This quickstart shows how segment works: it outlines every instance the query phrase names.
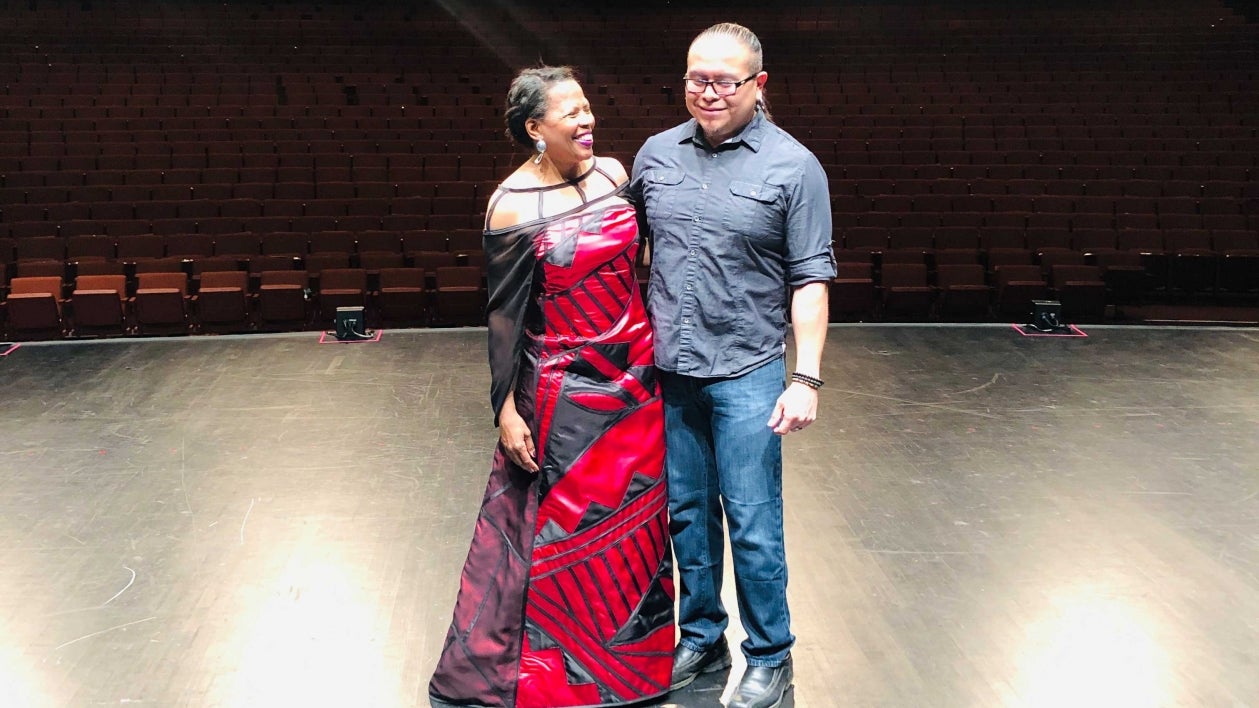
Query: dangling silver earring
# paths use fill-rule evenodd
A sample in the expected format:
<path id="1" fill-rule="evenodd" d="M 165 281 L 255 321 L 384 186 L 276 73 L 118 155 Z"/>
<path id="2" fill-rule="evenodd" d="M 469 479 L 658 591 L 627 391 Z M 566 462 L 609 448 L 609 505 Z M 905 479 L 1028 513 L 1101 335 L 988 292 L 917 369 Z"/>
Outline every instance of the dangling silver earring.
<path id="1" fill-rule="evenodd" d="M 544 139 L 538 139 L 535 144 L 538 154 L 533 161 L 534 164 L 540 164 L 544 153 L 547 148 L 547 145 Z"/>

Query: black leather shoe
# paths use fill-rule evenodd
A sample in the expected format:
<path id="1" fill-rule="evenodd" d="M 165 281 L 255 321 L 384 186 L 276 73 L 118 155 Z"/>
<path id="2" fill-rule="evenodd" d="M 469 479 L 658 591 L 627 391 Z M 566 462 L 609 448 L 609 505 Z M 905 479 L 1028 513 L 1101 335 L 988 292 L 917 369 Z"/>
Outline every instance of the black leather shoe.
<path id="1" fill-rule="evenodd" d="M 732 663 L 731 656 L 726 638 L 722 636 L 713 645 L 701 651 L 694 651 L 683 645 L 677 646 L 674 653 L 670 690 L 676 690 L 691 684 L 699 675 L 729 668 Z"/>
<path id="2" fill-rule="evenodd" d="M 762 667 L 752 666 L 748 667 L 728 704 L 728 708 L 777 708 L 782 705 L 785 693 L 792 684 L 793 678 L 792 662 L 789 655 L 779 667 Z"/>

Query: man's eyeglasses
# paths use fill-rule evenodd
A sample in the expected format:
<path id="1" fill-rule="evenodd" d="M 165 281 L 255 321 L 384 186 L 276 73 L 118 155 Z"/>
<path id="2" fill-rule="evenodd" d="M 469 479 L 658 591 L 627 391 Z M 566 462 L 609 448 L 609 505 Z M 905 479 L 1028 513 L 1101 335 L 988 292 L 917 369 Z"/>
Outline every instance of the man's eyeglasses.
<path id="1" fill-rule="evenodd" d="M 736 81 L 727 79 L 715 80 L 708 80 L 683 77 L 686 91 L 695 94 L 703 94 L 710 86 L 716 95 L 721 97 L 733 95 L 742 85 L 757 78 L 755 74 L 744 79 Z"/>

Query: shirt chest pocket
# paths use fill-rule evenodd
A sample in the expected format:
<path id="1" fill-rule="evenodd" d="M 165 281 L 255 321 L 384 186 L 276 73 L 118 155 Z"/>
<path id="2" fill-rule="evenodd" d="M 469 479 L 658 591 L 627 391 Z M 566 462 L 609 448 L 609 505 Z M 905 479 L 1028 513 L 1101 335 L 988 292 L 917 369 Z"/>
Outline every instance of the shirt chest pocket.
<path id="1" fill-rule="evenodd" d="M 652 222 L 662 222 L 672 216 L 680 201 L 680 195 L 684 188 L 683 182 L 685 176 L 683 171 L 679 169 L 661 168 L 654 168 L 647 172 L 644 178 L 644 188 L 648 220 Z"/>
<path id="2" fill-rule="evenodd" d="M 754 183 L 735 180 L 730 183 L 726 209 L 723 215 L 723 227 L 727 232 L 743 234 L 751 238 L 773 238 L 781 235 L 783 219 L 782 191 L 781 187 L 763 183 Z"/>

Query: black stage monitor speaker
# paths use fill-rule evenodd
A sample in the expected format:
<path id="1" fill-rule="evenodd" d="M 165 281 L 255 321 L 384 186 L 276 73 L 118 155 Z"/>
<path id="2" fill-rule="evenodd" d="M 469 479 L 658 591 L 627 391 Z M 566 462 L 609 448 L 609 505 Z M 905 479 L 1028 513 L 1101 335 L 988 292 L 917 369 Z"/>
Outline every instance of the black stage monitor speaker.
<path id="1" fill-rule="evenodd" d="M 363 307 L 355 306 L 353 307 L 337 307 L 335 318 L 335 333 L 338 340 L 361 340 L 371 338 L 372 334 L 367 331 Z"/>
<path id="2" fill-rule="evenodd" d="M 1027 327 L 1039 332 L 1069 332 L 1069 327 L 1061 321 L 1061 305 L 1059 301 L 1049 300 L 1032 300 L 1033 309 L 1031 321 Z"/>

